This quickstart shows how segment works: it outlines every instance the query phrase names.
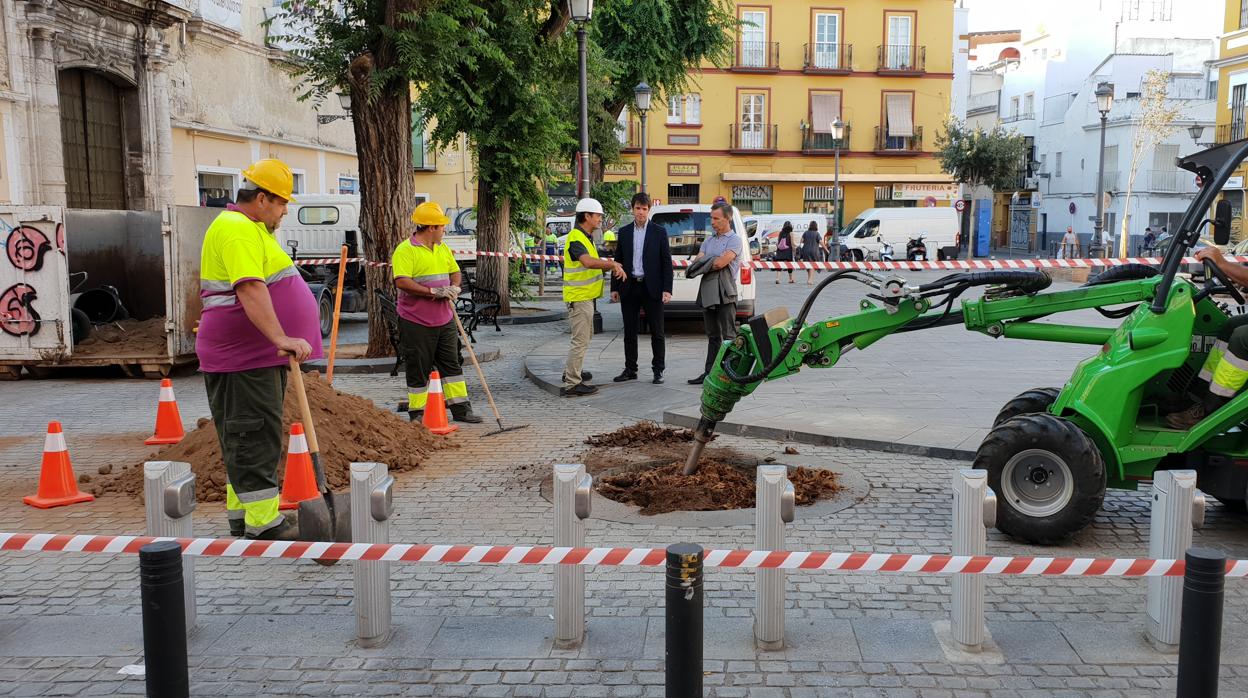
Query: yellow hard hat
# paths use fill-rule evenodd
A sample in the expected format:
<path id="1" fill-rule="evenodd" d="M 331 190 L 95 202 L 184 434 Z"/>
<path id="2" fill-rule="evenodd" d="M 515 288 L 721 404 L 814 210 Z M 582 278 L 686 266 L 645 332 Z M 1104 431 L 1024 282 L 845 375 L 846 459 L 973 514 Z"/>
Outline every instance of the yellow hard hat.
<path id="1" fill-rule="evenodd" d="M 450 223 L 450 219 L 446 216 L 441 206 L 437 202 L 428 201 L 417 206 L 412 214 L 411 219 L 414 224 L 422 226 L 433 226 L 446 225 Z"/>
<path id="2" fill-rule="evenodd" d="M 293 174 L 290 167 L 280 160 L 271 158 L 259 160 L 242 172 L 243 177 L 256 187 L 282 198 L 292 203 L 296 202 L 292 195 L 294 186 Z"/>

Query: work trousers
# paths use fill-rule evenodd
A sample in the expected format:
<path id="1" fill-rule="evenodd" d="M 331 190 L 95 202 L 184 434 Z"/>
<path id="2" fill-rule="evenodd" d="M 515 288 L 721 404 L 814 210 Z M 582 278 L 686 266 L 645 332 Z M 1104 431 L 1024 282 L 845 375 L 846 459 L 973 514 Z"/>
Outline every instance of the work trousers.
<path id="1" fill-rule="evenodd" d="M 571 388 L 581 383 L 584 359 L 593 335 L 594 300 L 584 300 L 567 303 L 569 321 L 571 329 L 571 343 L 565 366 L 564 377 L 564 387 Z"/>
<path id="2" fill-rule="evenodd" d="M 1198 378 L 1210 382 L 1210 390 L 1213 394 L 1228 398 L 1235 396 L 1248 382 L 1248 315 L 1238 315 L 1228 320 L 1218 334 L 1218 340 L 1210 351 Z"/>
<path id="3" fill-rule="evenodd" d="M 227 474 L 226 495 L 227 517 L 233 522 L 240 519 L 244 521 L 246 534 L 254 536 L 280 524 L 278 468 L 283 452 L 283 405 L 288 373 L 286 365 L 231 373 L 204 373 L 210 409 L 217 432 Z"/>
<path id="4" fill-rule="evenodd" d="M 454 319 L 439 327 L 428 327 L 400 317 L 400 341 L 404 353 L 409 411 L 424 410 L 428 399 L 427 389 L 431 372 L 436 369 L 439 373 L 446 405 L 456 414 L 467 411 L 469 407 L 468 393 L 461 366 L 460 341 Z"/>
<path id="5" fill-rule="evenodd" d="M 625 370 L 634 373 L 638 372 L 638 338 L 640 326 L 640 314 L 644 310 L 651 331 L 652 369 L 657 374 L 665 369 L 664 307 L 661 299 L 653 299 L 648 292 L 644 281 L 631 277 L 622 284 L 619 292 L 624 332 Z"/>
<path id="6" fill-rule="evenodd" d="M 705 331 L 708 338 L 708 347 L 704 372 L 710 373 L 723 342 L 733 340 L 737 335 L 735 322 L 736 310 L 736 302 L 707 307 L 703 309 L 703 316 Z"/>

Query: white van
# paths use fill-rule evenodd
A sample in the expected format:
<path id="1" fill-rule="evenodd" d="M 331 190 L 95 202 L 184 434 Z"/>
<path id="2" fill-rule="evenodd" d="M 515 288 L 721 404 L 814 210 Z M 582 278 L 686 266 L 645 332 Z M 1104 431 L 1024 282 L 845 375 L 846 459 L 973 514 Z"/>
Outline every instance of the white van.
<path id="1" fill-rule="evenodd" d="M 711 204 L 660 204 L 651 208 L 650 221 L 666 230 L 673 260 L 692 260 L 697 256 L 702 242 L 709 235 L 713 234 L 710 222 Z M 757 286 L 754 271 L 750 265 L 752 257 L 741 216 L 734 206 L 732 225 L 743 242 L 738 284 L 737 319 L 745 319 L 754 315 Z M 700 285 L 700 278 L 686 279 L 683 267 L 674 269 L 673 298 L 665 307 L 665 316 L 670 317 L 702 317 L 702 310 L 697 304 L 697 296 Z"/>
<path id="2" fill-rule="evenodd" d="M 786 222 L 791 224 L 794 234 L 794 243 L 800 247 L 802 234 L 807 230 L 812 222 L 816 225 L 821 240 L 827 231 L 828 221 L 826 215 L 811 213 L 801 214 L 765 214 L 744 216 L 743 220 L 752 252 L 757 256 L 774 253 L 779 234 Z"/>
<path id="3" fill-rule="evenodd" d="M 843 258 L 857 260 L 878 259 L 882 245 L 887 242 L 893 249 L 894 259 L 904 260 L 907 242 L 923 234 L 927 250 L 926 261 L 945 260 L 944 248 L 956 246 L 959 229 L 958 215 L 954 207 L 925 207 L 921 208 L 873 208 L 865 210 L 846 226 L 840 241 Z"/>

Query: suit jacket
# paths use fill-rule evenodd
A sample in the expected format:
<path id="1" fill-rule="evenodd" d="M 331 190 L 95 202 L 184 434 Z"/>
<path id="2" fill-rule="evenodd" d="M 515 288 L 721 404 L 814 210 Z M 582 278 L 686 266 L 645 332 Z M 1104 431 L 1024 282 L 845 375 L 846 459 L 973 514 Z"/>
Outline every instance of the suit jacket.
<path id="1" fill-rule="evenodd" d="M 653 223 L 647 223 L 642 258 L 644 274 L 643 282 L 649 296 L 655 300 L 661 299 L 663 292 L 671 293 L 673 288 L 673 267 L 667 233 L 664 228 Z M 630 223 L 619 228 L 615 259 L 622 264 L 629 277 L 633 277 L 634 224 Z M 624 284 L 612 276 L 611 290 L 618 293 Z"/>

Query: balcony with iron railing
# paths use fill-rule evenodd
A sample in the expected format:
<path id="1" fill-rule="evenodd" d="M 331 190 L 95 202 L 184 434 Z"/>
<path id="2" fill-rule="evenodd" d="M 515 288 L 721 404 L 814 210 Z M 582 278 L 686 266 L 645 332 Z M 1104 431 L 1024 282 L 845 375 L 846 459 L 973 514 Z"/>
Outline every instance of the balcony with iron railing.
<path id="1" fill-rule="evenodd" d="M 1248 137 L 1248 121 L 1241 120 L 1229 123 L 1217 125 L 1215 129 L 1215 139 L 1214 144 L 1219 145 L 1229 143 Z"/>
<path id="2" fill-rule="evenodd" d="M 746 41 L 738 41 L 735 46 L 735 52 L 732 70 L 739 72 L 776 72 L 780 70 L 779 63 L 780 44 L 776 42 Z"/>
<path id="3" fill-rule="evenodd" d="M 914 128 L 914 135 L 909 137 L 895 136 L 889 136 L 884 127 L 878 126 L 875 129 L 875 136 L 874 151 L 878 154 L 912 154 L 922 152 L 922 145 L 923 129 L 920 125 Z"/>
<path id="4" fill-rule="evenodd" d="M 778 126 L 773 124 L 738 124 L 731 124 L 730 143 L 730 152 L 739 154 L 760 153 L 775 153 L 778 149 Z"/>
<path id="5" fill-rule="evenodd" d="M 1113 171 L 1107 170 L 1103 173 L 1102 182 L 1102 190 L 1108 192 L 1115 192 L 1119 191 L 1120 175 L 1120 171 Z M 1096 190 L 1097 179 L 1095 173 L 1092 173 L 1090 180 L 1093 190 Z"/>
<path id="6" fill-rule="evenodd" d="M 1196 189 L 1193 174 L 1187 171 L 1173 170 L 1149 170 L 1148 175 L 1148 190 L 1154 193 L 1168 193 L 1181 194 L 1194 193 Z"/>
<path id="7" fill-rule="evenodd" d="M 1020 121 L 1034 120 L 1037 116 L 1031 112 L 1026 112 L 1024 113 L 1019 113 L 1006 116 L 1000 118 L 1000 123 L 1004 124 L 1022 122 Z"/>
<path id="8" fill-rule="evenodd" d="M 993 90 L 991 91 L 969 95 L 967 103 L 967 115 L 970 116 L 989 113 L 997 111 L 999 107 L 1000 90 Z"/>
<path id="9" fill-rule="evenodd" d="M 853 48 L 851 44 L 820 42 L 804 45 L 804 72 L 812 74 L 843 74 L 852 72 L 853 54 Z"/>
<path id="10" fill-rule="evenodd" d="M 877 74 L 886 75 L 914 76 L 925 74 L 925 46 L 905 45 L 890 45 L 877 46 Z"/>
<path id="11" fill-rule="evenodd" d="M 849 149 L 851 133 L 851 128 L 849 124 L 845 124 L 843 138 L 835 139 L 831 133 L 817 133 L 808 128 L 802 130 L 802 150 L 805 155 L 834 155 L 837 150 L 844 151 Z"/>

